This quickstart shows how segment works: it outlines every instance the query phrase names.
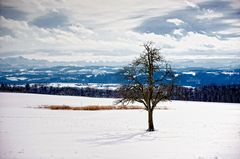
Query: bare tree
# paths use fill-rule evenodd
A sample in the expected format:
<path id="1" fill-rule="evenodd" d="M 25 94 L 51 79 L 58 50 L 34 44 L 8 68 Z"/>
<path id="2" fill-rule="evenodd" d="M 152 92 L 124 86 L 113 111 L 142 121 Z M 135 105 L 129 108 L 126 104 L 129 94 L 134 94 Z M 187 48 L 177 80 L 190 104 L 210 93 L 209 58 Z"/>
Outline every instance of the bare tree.
<path id="1" fill-rule="evenodd" d="M 119 88 L 119 91 L 122 97 L 117 103 L 130 104 L 128 103 L 138 102 L 143 104 L 148 112 L 148 127 L 147 131 L 154 131 L 153 116 L 153 111 L 154 109 L 160 101 L 165 101 L 170 100 L 173 93 L 173 88 L 175 80 L 175 77 L 170 65 L 166 61 L 160 53 L 160 50 L 154 47 L 152 42 L 144 43 L 144 50 L 140 57 L 135 60 L 129 65 L 123 69 L 122 74 L 125 78 L 127 80 L 126 84 Z"/>

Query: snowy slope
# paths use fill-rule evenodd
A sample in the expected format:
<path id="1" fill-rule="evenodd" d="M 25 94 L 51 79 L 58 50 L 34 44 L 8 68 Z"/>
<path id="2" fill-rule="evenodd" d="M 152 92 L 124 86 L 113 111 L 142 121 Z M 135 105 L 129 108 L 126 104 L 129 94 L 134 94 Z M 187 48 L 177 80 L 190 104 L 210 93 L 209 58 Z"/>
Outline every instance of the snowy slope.
<path id="1" fill-rule="evenodd" d="M 38 109 L 34 108 L 40 105 L 53 104 L 63 104 L 76 106 L 96 104 L 103 105 L 108 105 L 113 103 L 114 99 L 105 99 L 81 97 L 55 96 L 11 93 L 0 93 L 0 159 L 16 158 L 25 159 L 51 158 L 102 159 L 121 159 L 125 158 L 138 159 L 156 159 L 160 158 L 167 159 L 239 159 L 240 155 L 240 104 L 234 104 L 218 103 L 188 102 L 176 101 L 160 104 L 171 108 L 168 110 L 156 110 L 154 113 L 154 120 L 157 131 L 149 133 L 144 130 L 147 128 L 147 113 L 143 110 L 123 110 L 101 111 L 71 111 Z"/>

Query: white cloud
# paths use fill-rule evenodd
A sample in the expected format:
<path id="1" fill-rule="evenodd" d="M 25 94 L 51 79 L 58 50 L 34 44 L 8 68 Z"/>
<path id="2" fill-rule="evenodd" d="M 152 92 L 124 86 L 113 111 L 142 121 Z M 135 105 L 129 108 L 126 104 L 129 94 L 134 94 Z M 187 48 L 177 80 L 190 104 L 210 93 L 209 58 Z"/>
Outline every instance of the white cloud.
<path id="1" fill-rule="evenodd" d="M 0 48 L 5 47 L 3 46 L 10 44 L 8 43 L 13 43 L 15 39 L 11 36 L 10 35 L 6 35 L 4 36 L 0 36 Z"/>
<path id="2" fill-rule="evenodd" d="M 154 0 L 150 3 L 144 0 L 132 1 L 84 1 L 86 2 L 72 0 L 62 1 L 47 0 L 39 1 L 30 1 L 20 0 L 18 1 L 3 1 L 3 3 L 17 8 L 28 13 L 27 19 L 23 21 L 8 19 L 1 16 L 0 21 L 1 26 L 10 30 L 13 35 L 0 36 L 0 54 L 6 52 L 21 52 L 28 53 L 26 56 L 33 58 L 63 61 L 90 60 L 94 61 L 105 60 L 109 60 L 124 61 L 132 59 L 142 51 L 142 44 L 147 41 L 154 41 L 161 50 L 167 57 L 185 58 L 189 57 L 198 58 L 199 54 L 206 57 L 217 57 L 224 54 L 227 58 L 229 52 L 239 55 L 240 45 L 240 41 L 238 37 L 223 40 L 213 36 L 209 36 L 205 33 L 188 32 L 182 29 L 176 29 L 171 32 L 175 35 L 159 35 L 152 33 L 139 33 L 132 30 L 139 25 L 145 20 L 151 17 L 165 15 L 172 11 L 185 8 L 186 4 L 193 8 L 199 8 L 197 4 L 202 0 L 191 2 L 187 0 L 185 4 L 178 0 L 162 2 L 158 0 Z M 69 20 L 68 25 L 57 28 L 41 28 L 30 24 L 31 20 L 46 13 L 52 11 L 64 12 L 68 16 Z M 197 17 L 200 19 L 211 19 L 221 17 L 222 13 L 217 13 L 209 9 L 203 11 L 205 12 Z M 172 19 L 167 19 L 167 22 L 180 26 L 185 23 L 181 19 L 176 18 Z M 232 25 L 238 25 L 238 19 Z M 231 21 L 225 21 L 224 23 L 231 24 Z M 176 35 L 182 36 L 177 40 Z M 225 32 L 218 32 L 223 34 Z"/>
<path id="3" fill-rule="evenodd" d="M 222 20 L 222 23 L 228 24 L 233 26 L 234 27 L 240 27 L 240 19 L 224 19 L 226 20 Z"/>
<path id="4" fill-rule="evenodd" d="M 187 5 L 188 6 L 193 8 L 197 8 L 198 10 L 199 6 L 198 5 L 190 1 L 186 1 L 188 0 L 184 1 Z"/>
<path id="5" fill-rule="evenodd" d="M 204 19 L 209 20 L 210 20 L 223 17 L 223 14 L 218 12 L 213 11 L 215 10 L 207 9 L 203 9 L 202 14 L 197 16 L 196 18 L 202 20 L 206 20 Z"/>
<path id="6" fill-rule="evenodd" d="M 230 3 L 231 3 L 231 7 L 236 9 L 240 9 L 240 1 L 238 0 L 231 0 Z"/>
<path id="7" fill-rule="evenodd" d="M 183 37 L 178 41 L 173 42 L 173 48 L 167 50 L 170 52 L 178 54 L 181 52 L 183 52 L 187 54 L 193 54 L 194 56 L 194 53 L 199 54 L 205 54 L 211 56 L 217 56 L 220 54 L 226 54 L 226 52 L 234 52 L 235 54 L 239 54 L 238 50 L 240 50 L 240 41 L 236 38 L 226 40 L 222 40 L 216 37 L 212 36 L 208 36 L 203 34 L 191 32 L 188 32 L 186 36 Z"/>
<path id="8" fill-rule="evenodd" d="M 176 18 L 172 19 L 169 19 L 165 20 L 169 23 L 172 23 L 176 25 L 177 26 L 184 24 L 185 23 L 181 20 Z"/>
<path id="9" fill-rule="evenodd" d="M 187 34 L 180 39 L 177 39 L 172 36 L 168 35 L 158 35 L 153 33 L 149 34 L 144 33 L 144 34 L 133 33 L 132 32 L 131 37 L 135 37 L 132 39 L 138 39 L 143 42 L 149 40 L 154 41 L 157 45 L 157 46 L 161 48 L 162 52 L 166 54 L 167 56 L 171 56 L 172 55 L 185 57 L 185 55 L 190 55 L 195 56 L 199 54 L 205 54 L 205 56 L 210 56 L 208 57 L 223 55 L 228 56 L 228 53 L 234 53 L 235 55 L 239 55 L 240 46 L 240 42 L 238 38 L 234 38 L 230 39 L 222 40 L 216 37 L 198 33 L 192 32 L 188 32 Z"/>
<path id="10" fill-rule="evenodd" d="M 52 28 L 54 29 L 45 29 L 30 25 L 26 22 L 0 18 L 5 22 L 4 27 L 14 29 L 14 25 L 16 25 L 18 29 L 16 30 L 12 30 L 15 36 L 14 38 L 10 36 L 1 37 L 1 52 L 14 52 L 18 51 L 29 52 L 27 56 L 33 58 L 43 58 L 51 60 L 56 60 L 60 61 L 63 60 L 67 61 L 85 60 L 89 59 L 94 61 L 113 59 L 117 61 L 128 60 L 132 59 L 139 54 L 142 50 L 141 44 L 147 41 L 152 41 L 156 43 L 157 47 L 160 47 L 163 53 L 168 57 L 174 56 L 177 57 L 184 57 L 189 55 L 194 56 L 193 53 L 197 57 L 198 54 L 205 54 L 209 56 L 219 56 L 219 54 L 224 54 L 231 52 L 239 55 L 240 46 L 240 42 L 238 38 L 234 38 L 223 40 L 209 35 L 191 32 L 187 32 L 182 29 L 177 29 L 172 32 L 176 35 L 181 35 L 181 39 L 177 39 L 173 36 L 167 34 L 165 35 L 159 35 L 152 33 L 139 33 L 132 31 L 119 32 L 118 30 L 112 31 L 90 31 L 81 25 L 80 26 L 68 26 L 69 30 Z M 65 55 L 60 54 L 64 51 Z M 47 54 L 51 54 L 51 56 L 47 56 Z M 74 32 L 80 32 L 80 34 Z"/>
<path id="11" fill-rule="evenodd" d="M 90 29 L 87 28 L 80 24 L 76 24 L 74 25 L 69 26 L 69 29 L 75 33 L 84 34 L 90 35 L 95 33 Z"/>
<path id="12" fill-rule="evenodd" d="M 1 16 L 0 17 L 0 21 L 1 27 L 4 27 L 11 30 L 24 30 L 29 28 L 29 27 L 26 21 L 18 21 L 10 19 L 6 19 L 5 17 Z"/>
<path id="13" fill-rule="evenodd" d="M 240 28 L 229 28 L 224 30 L 216 32 L 214 33 L 225 35 L 232 34 L 236 36 L 240 36 Z"/>
<path id="14" fill-rule="evenodd" d="M 4 5 L 12 7 L 24 12 L 28 13 L 28 21 L 30 21 L 37 17 L 42 16 L 49 12 L 56 11 L 60 11 L 69 17 L 69 22 L 74 24 L 78 23 L 82 24 L 88 28 L 105 30 L 114 29 L 131 29 L 136 27 L 148 18 L 157 15 L 163 15 L 175 10 L 180 9 L 185 7 L 185 4 L 178 0 L 166 1 L 163 3 L 158 0 L 153 0 L 149 3 L 148 1 L 143 0 L 131 1 L 127 0 L 117 1 L 112 1 L 108 0 L 100 1 L 90 0 L 86 1 L 66 0 L 68 1 L 46 0 L 30 0 L 32 1 L 20 0 L 16 1 L 10 0 L 3 0 L 0 2 Z M 197 1 L 203 1 L 199 0 Z"/>
<path id="15" fill-rule="evenodd" d="M 173 32 L 173 34 L 183 36 L 184 29 L 175 29 Z"/>

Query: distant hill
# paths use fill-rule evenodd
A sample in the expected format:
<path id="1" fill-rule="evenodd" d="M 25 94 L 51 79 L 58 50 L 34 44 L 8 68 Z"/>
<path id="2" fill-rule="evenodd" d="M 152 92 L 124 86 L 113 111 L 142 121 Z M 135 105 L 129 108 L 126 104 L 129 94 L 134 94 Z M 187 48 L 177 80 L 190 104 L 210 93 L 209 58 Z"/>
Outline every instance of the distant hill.
<path id="1" fill-rule="evenodd" d="M 14 57 L 0 58 L 0 69 L 2 70 L 15 69 L 36 68 L 42 68 L 60 66 L 115 66 L 113 67 L 120 66 L 124 66 L 131 62 L 129 61 L 118 62 L 116 61 L 68 61 L 70 62 L 62 61 L 55 61 L 53 62 L 45 60 L 30 59 L 20 56 L 16 56 L 18 57 Z M 193 69 L 198 68 L 203 69 L 201 68 L 208 69 L 220 69 L 231 70 L 235 69 L 240 68 L 240 64 L 238 59 L 220 59 L 216 60 L 208 59 L 200 60 L 202 59 L 192 60 L 172 60 L 170 59 L 169 63 L 171 64 L 173 68 L 180 69 L 189 69 L 189 68 Z"/>
<path id="2" fill-rule="evenodd" d="M 68 62 L 62 61 L 56 61 L 52 62 L 45 60 L 41 60 L 31 59 L 25 58 L 21 56 L 17 56 L 19 57 L 14 57 L 0 58 L 0 69 L 3 70 L 12 69 L 16 69 L 33 68 L 31 67 L 40 68 L 46 67 L 63 66 L 122 66 L 128 64 L 125 62 L 108 62 L 100 61 L 96 62 L 84 61 L 72 61 Z"/>
<path id="3" fill-rule="evenodd" d="M 13 84 L 39 83 L 47 83 L 45 84 L 54 83 L 70 83 L 78 85 L 101 84 L 123 84 L 123 80 L 119 72 L 122 68 L 122 66 L 116 67 L 118 66 L 52 66 L 44 67 L 44 60 L 42 63 L 38 63 L 42 66 L 30 67 L 31 66 L 25 67 L 13 68 L 12 66 L 8 69 L 1 69 L 0 74 L 0 83 Z M 240 84 L 240 69 L 219 69 L 197 68 L 177 68 L 179 69 L 174 69 L 177 80 L 177 84 L 182 86 L 191 87 L 197 87 L 205 85 L 210 85 L 212 84 L 221 85 Z M 10 63 L 5 63 L 6 67 L 9 67 Z M 26 60 L 20 58 L 23 62 Z"/>

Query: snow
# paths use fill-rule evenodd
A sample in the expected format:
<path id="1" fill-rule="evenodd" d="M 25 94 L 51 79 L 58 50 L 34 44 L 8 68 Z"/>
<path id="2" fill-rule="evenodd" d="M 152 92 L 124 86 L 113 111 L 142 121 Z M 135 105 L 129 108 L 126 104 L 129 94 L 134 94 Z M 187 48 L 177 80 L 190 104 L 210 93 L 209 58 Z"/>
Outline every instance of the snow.
<path id="1" fill-rule="evenodd" d="M 46 86 L 59 87 L 65 87 L 80 88 L 87 88 L 100 89 L 107 90 L 105 89 L 112 90 L 117 90 L 115 89 L 119 88 L 120 84 L 109 83 L 109 84 L 93 83 L 84 84 L 74 83 L 50 83 L 45 85 L 48 85 Z"/>
<path id="2" fill-rule="evenodd" d="M 182 74 L 185 74 L 195 76 L 196 74 L 196 72 L 190 71 L 188 72 L 182 72 Z"/>
<path id="3" fill-rule="evenodd" d="M 78 72 L 78 70 L 68 70 L 67 73 L 74 73 Z"/>
<path id="4" fill-rule="evenodd" d="M 19 69 L 20 72 L 23 72 L 27 70 L 28 69 Z"/>
<path id="5" fill-rule="evenodd" d="M 167 159 L 239 159 L 240 153 L 240 104 L 218 103 L 196 102 L 172 101 L 174 102 L 161 103 L 160 106 L 167 106 L 170 110 L 154 110 L 154 120 L 156 131 L 150 133 L 145 131 L 147 127 L 147 113 L 143 110 L 123 110 L 101 111 L 76 111 L 37 109 L 39 105 L 53 104 L 78 106 L 95 104 L 104 105 L 110 105 L 115 99 L 62 96 L 9 93 L 0 93 L 0 159 L 16 158 L 21 159 L 57 158 L 110 159 L 134 158 L 141 159 L 156 159 L 160 158 Z"/>
<path id="6" fill-rule="evenodd" d="M 229 72 L 225 71 L 221 73 L 223 74 L 232 76 L 233 75 L 239 75 L 239 72 Z"/>
<path id="7" fill-rule="evenodd" d="M 93 76 L 94 75 L 86 75 L 87 78 L 89 78 Z"/>
<path id="8" fill-rule="evenodd" d="M 20 81 L 25 80 L 28 78 L 24 77 L 6 77 L 6 79 L 11 81 L 15 81 L 22 80 Z"/>
<path id="9" fill-rule="evenodd" d="M 205 72 L 208 74 L 219 75 L 219 72 Z"/>
<path id="10" fill-rule="evenodd" d="M 14 81 L 18 81 L 18 78 L 14 77 L 6 77 L 7 80 Z"/>
<path id="11" fill-rule="evenodd" d="M 189 89 L 194 89 L 196 87 L 188 86 L 182 86 Z"/>

